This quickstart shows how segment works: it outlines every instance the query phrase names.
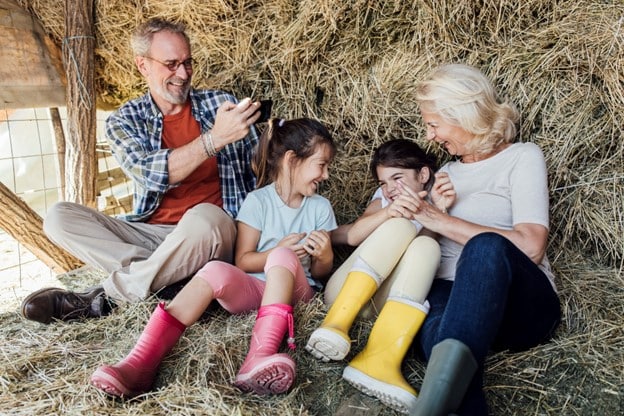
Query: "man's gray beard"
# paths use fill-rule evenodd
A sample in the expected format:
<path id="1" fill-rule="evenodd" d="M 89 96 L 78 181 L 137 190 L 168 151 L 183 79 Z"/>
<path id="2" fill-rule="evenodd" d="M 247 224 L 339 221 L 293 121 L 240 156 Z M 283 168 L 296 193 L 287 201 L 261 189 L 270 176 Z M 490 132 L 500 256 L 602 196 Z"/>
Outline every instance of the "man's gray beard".
<path id="1" fill-rule="evenodd" d="M 188 98 L 191 87 L 189 82 L 185 88 L 180 94 L 174 94 L 165 89 L 161 86 L 159 86 L 157 93 L 163 97 L 166 101 L 172 104 L 176 104 L 178 105 L 186 103 Z"/>

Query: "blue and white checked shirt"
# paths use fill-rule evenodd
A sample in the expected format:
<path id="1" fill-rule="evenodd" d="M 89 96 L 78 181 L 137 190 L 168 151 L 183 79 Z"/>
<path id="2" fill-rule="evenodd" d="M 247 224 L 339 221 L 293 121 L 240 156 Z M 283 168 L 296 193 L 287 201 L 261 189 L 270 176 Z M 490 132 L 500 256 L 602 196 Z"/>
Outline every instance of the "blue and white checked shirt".
<path id="1" fill-rule="evenodd" d="M 172 149 L 162 149 L 163 116 L 149 93 L 129 101 L 106 119 L 106 138 L 117 161 L 124 172 L 134 182 L 133 207 L 134 213 L 123 216 L 126 221 L 146 221 L 156 210 L 166 192 L 177 185 L 169 185 L 167 162 Z M 251 168 L 251 159 L 253 150 L 258 140 L 258 133 L 253 125 L 248 136 L 223 148 L 217 155 L 217 162 L 222 193 L 223 209 L 235 219 L 239 208 L 246 195 L 255 188 L 256 180 Z M 202 133 L 212 129 L 218 107 L 226 101 L 237 103 L 236 97 L 221 91 L 192 89 L 190 95 L 192 116 L 199 122 Z"/>

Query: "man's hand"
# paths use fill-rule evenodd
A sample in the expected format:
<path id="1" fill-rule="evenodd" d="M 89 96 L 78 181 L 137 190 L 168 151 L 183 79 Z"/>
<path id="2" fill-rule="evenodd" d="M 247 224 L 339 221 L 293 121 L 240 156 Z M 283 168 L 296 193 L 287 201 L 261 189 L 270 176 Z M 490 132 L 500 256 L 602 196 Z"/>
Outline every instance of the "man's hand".
<path id="1" fill-rule="evenodd" d="M 218 108 L 213 128 L 210 133 L 217 151 L 229 144 L 244 138 L 249 133 L 250 127 L 260 117 L 259 106 L 260 102 L 252 102 L 250 98 L 246 98 L 237 104 L 227 101 Z"/>

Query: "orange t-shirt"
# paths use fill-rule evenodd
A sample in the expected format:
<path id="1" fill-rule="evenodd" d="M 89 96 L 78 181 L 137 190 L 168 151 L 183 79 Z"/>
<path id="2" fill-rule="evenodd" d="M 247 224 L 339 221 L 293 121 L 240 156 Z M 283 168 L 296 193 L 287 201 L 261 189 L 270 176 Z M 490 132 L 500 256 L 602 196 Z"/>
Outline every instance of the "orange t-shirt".
<path id="1" fill-rule="evenodd" d="M 216 157 L 211 157 L 205 161 L 176 187 L 166 192 L 159 206 L 148 222 L 154 224 L 176 224 L 187 210 L 200 203 L 210 203 L 223 207 Z M 175 148 L 183 146 L 200 135 L 200 124 L 192 117 L 190 101 L 181 112 L 173 115 L 164 116 L 162 142 L 162 148 Z"/>

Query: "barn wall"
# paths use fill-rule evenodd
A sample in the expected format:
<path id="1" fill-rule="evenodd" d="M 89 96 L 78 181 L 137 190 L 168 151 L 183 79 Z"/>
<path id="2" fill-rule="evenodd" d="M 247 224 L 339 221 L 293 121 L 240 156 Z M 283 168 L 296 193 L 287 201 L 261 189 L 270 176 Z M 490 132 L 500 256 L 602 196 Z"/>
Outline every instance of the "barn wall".
<path id="1" fill-rule="evenodd" d="M 65 106 L 65 81 L 61 57 L 59 49 L 45 34 L 40 24 L 24 9 L 11 0 L 0 0 L 0 59 L 4 64 L 0 66 L 0 108 L 7 109 L 50 107 Z"/>

